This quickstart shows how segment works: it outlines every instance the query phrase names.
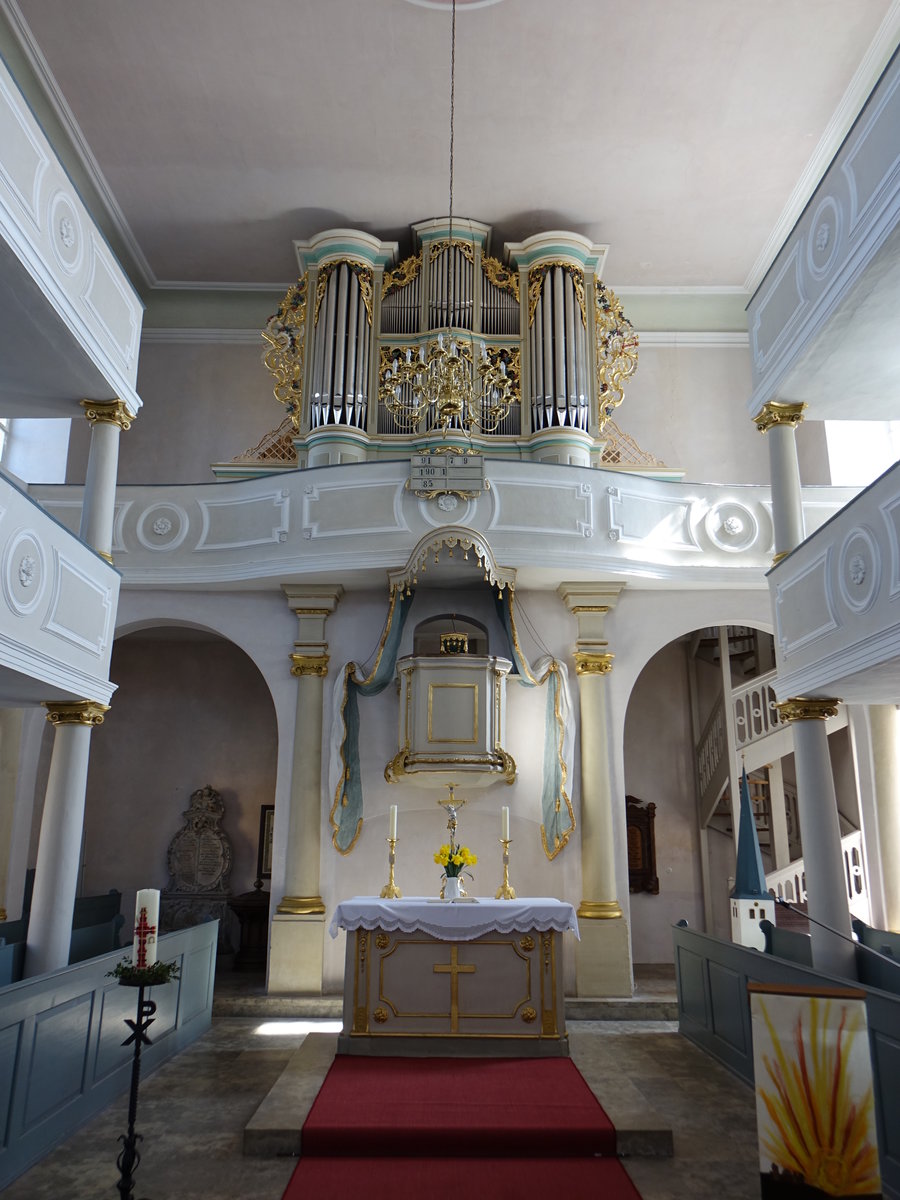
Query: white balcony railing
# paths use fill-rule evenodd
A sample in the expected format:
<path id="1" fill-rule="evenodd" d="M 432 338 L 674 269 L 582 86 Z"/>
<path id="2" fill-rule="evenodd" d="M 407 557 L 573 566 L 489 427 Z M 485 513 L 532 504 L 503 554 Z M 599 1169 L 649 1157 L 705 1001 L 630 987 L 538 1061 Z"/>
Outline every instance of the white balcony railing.
<path id="1" fill-rule="evenodd" d="M 841 839 L 846 894 L 851 915 L 867 923 L 871 923 L 871 909 L 863 859 L 861 833 L 856 831 Z M 804 861 L 800 859 L 781 869 L 766 874 L 767 888 L 777 897 L 792 903 L 805 903 L 807 898 Z"/>

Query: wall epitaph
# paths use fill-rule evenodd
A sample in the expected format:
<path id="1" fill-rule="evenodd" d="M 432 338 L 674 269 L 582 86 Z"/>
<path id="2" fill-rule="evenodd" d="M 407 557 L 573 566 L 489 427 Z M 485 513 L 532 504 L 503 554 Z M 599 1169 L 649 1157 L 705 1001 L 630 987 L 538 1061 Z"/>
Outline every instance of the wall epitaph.
<path id="1" fill-rule="evenodd" d="M 160 924 L 165 932 L 198 924 L 211 919 L 219 919 L 219 951 L 230 952 L 235 948 L 232 928 L 234 920 L 227 903 L 231 893 L 229 882 L 233 858 L 230 841 L 220 826 L 226 810 L 220 793 L 208 785 L 192 793 L 189 808 L 183 812 L 184 824 L 171 840 L 167 853 L 169 883 L 161 898 Z"/>

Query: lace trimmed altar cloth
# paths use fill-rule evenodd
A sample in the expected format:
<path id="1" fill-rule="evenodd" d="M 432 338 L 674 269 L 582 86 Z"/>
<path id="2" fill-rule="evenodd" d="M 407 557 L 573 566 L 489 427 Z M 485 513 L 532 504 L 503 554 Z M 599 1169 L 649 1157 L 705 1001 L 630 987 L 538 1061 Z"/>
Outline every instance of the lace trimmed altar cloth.
<path id="1" fill-rule="evenodd" d="M 335 938 L 341 928 L 347 930 L 344 984 L 343 1031 L 339 1040 L 339 1053 L 404 1055 L 445 1054 L 524 1056 L 568 1055 L 563 986 L 563 931 L 579 932 L 573 906 L 551 898 L 528 898 L 512 901 L 485 899 L 443 902 L 425 897 L 394 900 L 357 896 L 338 905 L 329 930 Z"/>
<path id="2" fill-rule="evenodd" d="M 356 897 L 338 904 L 328 930 L 334 939 L 341 928 L 350 931 L 360 929 L 407 933 L 424 932 L 435 939 L 445 941 L 470 941 L 492 932 L 504 933 L 538 931 L 572 932 L 579 937 L 576 913 L 572 905 L 553 898 L 533 897 L 514 900 L 498 900 L 483 898 L 447 902 L 425 897 L 412 897 L 400 900 L 386 900 L 375 897 Z"/>

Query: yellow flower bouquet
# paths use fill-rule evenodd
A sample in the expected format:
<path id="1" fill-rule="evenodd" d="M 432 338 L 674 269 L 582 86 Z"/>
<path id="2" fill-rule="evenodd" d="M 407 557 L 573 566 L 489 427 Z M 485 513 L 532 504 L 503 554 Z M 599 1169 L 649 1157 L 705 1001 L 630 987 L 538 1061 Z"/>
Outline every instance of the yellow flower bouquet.
<path id="1" fill-rule="evenodd" d="M 474 866 L 477 862 L 477 856 L 470 851 L 468 847 L 457 845 L 452 839 L 450 843 L 442 845 L 438 852 L 434 854 L 434 862 L 442 867 L 445 875 L 449 878 L 457 877 L 461 875 L 464 868 Z"/>

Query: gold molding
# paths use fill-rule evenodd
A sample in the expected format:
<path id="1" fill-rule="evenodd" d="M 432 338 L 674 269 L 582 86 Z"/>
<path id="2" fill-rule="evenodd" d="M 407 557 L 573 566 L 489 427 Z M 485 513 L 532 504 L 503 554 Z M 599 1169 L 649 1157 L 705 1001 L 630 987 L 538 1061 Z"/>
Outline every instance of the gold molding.
<path id="1" fill-rule="evenodd" d="M 112 566 L 114 565 L 114 560 L 112 554 L 101 550 L 96 550 L 95 552 Z"/>
<path id="2" fill-rule="evenodd" d="M 576 675 L 604 675 L 611 672 L 615 655 L 611 653 L 601 653 L 581 651 L 576 651 L 574 656 L 576 665 Z"/>
<path id="3" fill-rule="evenodd" d="M 329 658 L 328 654 L 318 655 L 306 655 L 293 652 L 290 656 L 291 666 L 290 673 L 295 676 L 305 676 L 309 675 L 321 677 L 326 677 L 328 670 Z"/>
<path id="4" fill-rule="evenodd" d="M 776 566 L 792 552 L 787 550 L 786 550 L 777 553 L 773 558 L 772 563 L 772 567 Z"/>
<path id="5" fill-rule="evenodd" d="M 826 720 L 837 715 L 838 707 L 841 702 L 840 698 L 814 697 L 792 697 L 782 702 L 776 703 L 776 707 L 783 721 L 790 722 L 800 720 Z"/>
<path id="6" fill-rule="evenodd" d="M 611 611 L 611 607 L 607 605 L 574 605 L 569 608 L 570 612 L 575 615 L 582 613 L 606 613 Z"/>
<path id="7" fill-rule="evenodd" d="M 109 706 L 93 701 L 67 702 L 43 701 L 43 706 L 47 708 L 47 719 L 53 726 L 78 725 L 94 726 L 103 723 L 105 713 L 109 711 Z"/>
<path id="8" fill-rule="evenodd" d="M 531 266 L 528 275 L 528 323 L 529 329 L 533 325 L 537 304 L 542 292 L 545 277 L 549 270 L 559 267 L 570 276 L 582 317 L 583 328 L 587 328 L 585 291 L 583 270 L 564 260 L 550 260 Z"/>
<path id="9" fill-rule="evenodd" d="M 382 300 L 394 291 L 406 286 L 418 277 L 422 263 L 422 253 L 420 249 L 419 253 L 402 261 L 392 270 L 386 270 L 383 275 L 382 290 Z"/>
<path id="10" fill-rule="evenodd" d="M 506 291 L 513 295 L 516 301 L 520 299 L 519 286 L 519 276 L 518 272 L 506 266 L 496 258 L 486 256 L 481 259 L 482 270 L 485 276 L 492 285 L 502 291 Z"/>
<path id="11" fill-rule="evenodd" d="M 277 907 L 277 913 L 296 915 L 323 915 L 326 910 L 323 902 L 320 896 L 302 897 L 285 895 Z"/>
<path id="12" fill-rule="evenodd" d="M 577 910 L 577 917 L 584 919 L 617 919 L 623 917 L 623 912 L 617 900 L 602 902 L 595 902 L 583 900 Z"/>
<path id="13" fill-rule="evenodd" d="M 263 363 L 276 379 L 273 391 L 276 400 L 284 406 L 291 419 L 294 429 L 299 430 L 301 419 L 304 358 L 305 349 L 308 281 L 305 273 L 286 293 L 276 313 L 271 316 L 261 334 L 268 346 L 263 355 Z"/>
<path id="14" fill-rule="evenodd" d="M 806 403 L 787 403 L 771 401 L 765 404 L 757 415 L 753 418 L 753 422 L 759 432 L 767 432 L 772 428 L 779 425 L 787 425 L 795 429 L 803 419 L 804 410 L 808 407 Z"/>
<path id="15" fill-rule="evenodd" d="M 120 430 L 125 431 L 129 430 L 135 418 L 129 411 L 123 401 L 116 399 L 104 402 L 81 399 L 80 404 L 84 410 L 85 417 L 92 426 L 96 424 L 109 424 L 117 426 Z"/>

